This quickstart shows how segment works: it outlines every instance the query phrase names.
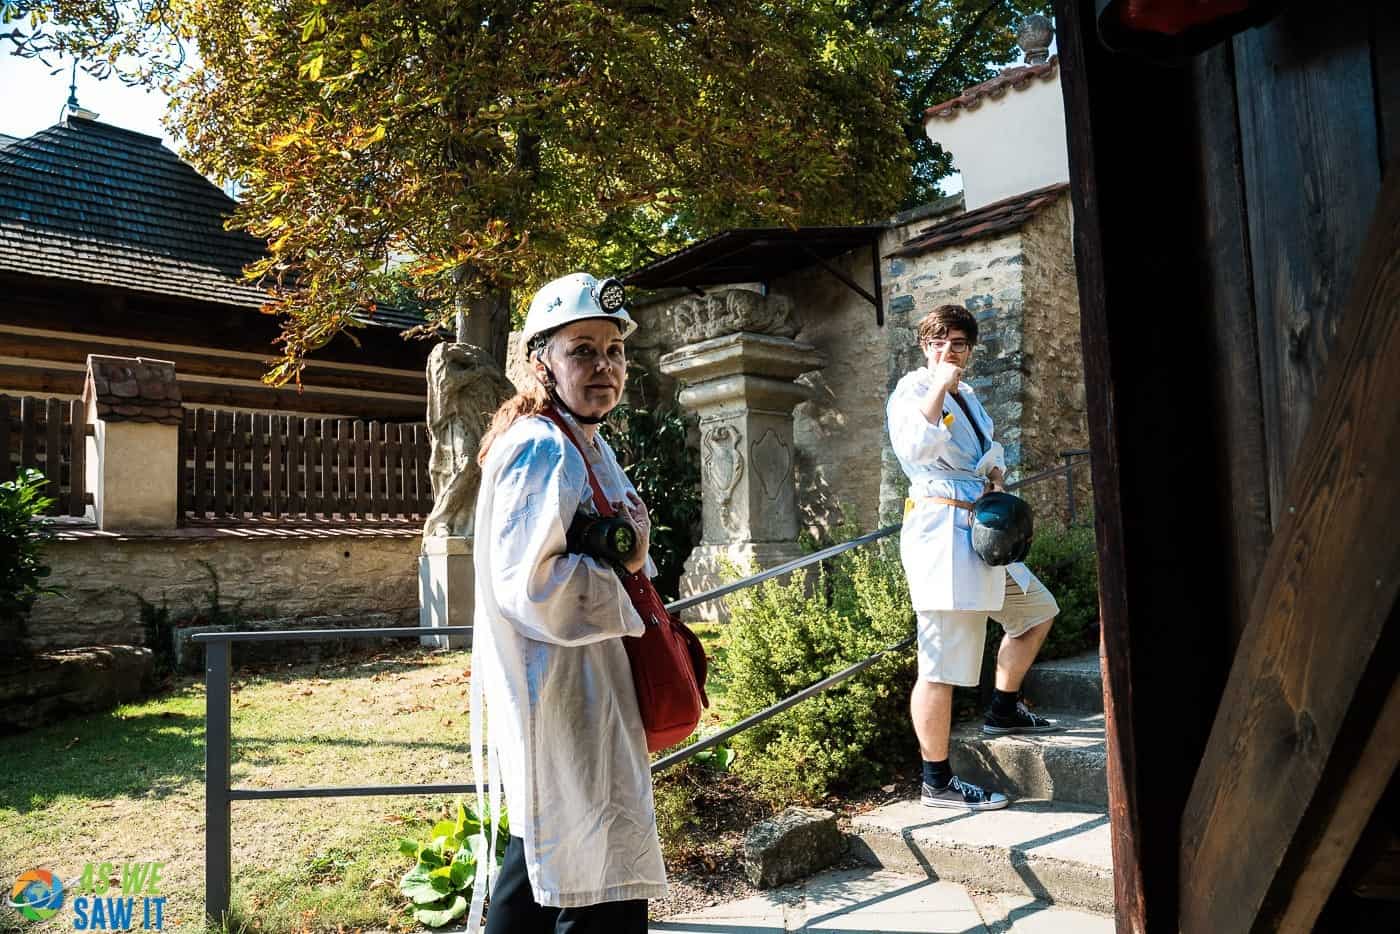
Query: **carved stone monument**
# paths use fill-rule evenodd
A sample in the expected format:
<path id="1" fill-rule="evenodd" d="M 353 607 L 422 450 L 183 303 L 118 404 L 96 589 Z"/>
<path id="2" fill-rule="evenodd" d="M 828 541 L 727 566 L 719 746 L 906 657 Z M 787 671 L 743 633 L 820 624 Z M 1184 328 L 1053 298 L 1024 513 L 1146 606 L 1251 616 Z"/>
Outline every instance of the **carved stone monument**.
<path id="1" fill-rule="evenodd" d="M 426 367 L 428 399 L 427 420 L 431 448 L 429 471 L 435 498 L 433 509 L 425 521 L 419 571 L 420 627 L 471 626 L 474 612 L 474 582 L 472 552 L 474 511 L 481 475 L 476 459 L 481 439 L 495 411 L 515 390 L 489 353 L 468 343 L 442 343 L 432 350 Z M 422 644 L 459 649 L 467 644 L 465 636 L 421 636 Z"/>
<path id="2" fill-rule="evenodd" d="M 794 381 L 800 374 L 823 367 L 826 360 L 811 346 L 793 340 L 786 304 L 748 292 L 710 295 L 701 335 L 721 329 L 727 320 L 713 313 L 730 308 L 743 312 L 729 317 L 729 324 L 761 323 L 770 334 L 745 330 L 704 338 L 661 357 L 661 370 L 685 384 L 679 398 L 683 407 L 698 414 L 702 468 L 703 534 L 701 543 L 692 552 L 681 581 L 681 596 L 697 594 L 721 583 L 724 563 L 729 562 L 742 572 L 772 567 L 798 556 L 793 443 L 793 407 L 810 397 L 806 387 Z M 712 602 L 686 611 L 692 619 L 722 619 L 721 606 Z M 743 296 L 731 302 L 725 296 Z"/>

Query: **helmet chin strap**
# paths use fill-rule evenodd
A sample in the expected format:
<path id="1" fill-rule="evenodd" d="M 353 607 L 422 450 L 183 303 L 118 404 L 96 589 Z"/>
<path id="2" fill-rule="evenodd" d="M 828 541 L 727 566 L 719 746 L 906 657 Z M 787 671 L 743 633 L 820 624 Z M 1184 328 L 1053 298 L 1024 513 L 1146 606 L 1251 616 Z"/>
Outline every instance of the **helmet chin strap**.
<path id="1" fill-rule="evenodd" d="M 574 411 L 562 398 L 557 391 L 557 380 L 549 366 L 540 360 L 540 364 L 544 367 L 547 379 L 543 382 L 550 398 L 554 405 L 561 409 L 581 424 L 590 425 L 596 425 L 605 421 L 607 416 L 585 416 Z"/>

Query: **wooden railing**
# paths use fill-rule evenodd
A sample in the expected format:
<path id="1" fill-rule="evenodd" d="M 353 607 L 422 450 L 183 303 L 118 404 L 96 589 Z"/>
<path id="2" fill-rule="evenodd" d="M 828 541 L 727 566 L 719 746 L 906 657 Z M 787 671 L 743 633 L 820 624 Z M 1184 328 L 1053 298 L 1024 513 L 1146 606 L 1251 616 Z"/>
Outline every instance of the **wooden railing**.
<path id="1" fill-rule="evenodd" d="M 82 516 L 92 497 L 86 490 L 85 460 L 86 446 L 85 411 L 82 400 L 63 400 L 52 398 L 0 396 L 3 412 L 0 421 L 0 482 L 13 480 L 20 469 L 31 468 L 41 471 L 49 481 L 45 494 L 55 501 L 45 512 L 50 515 Z"/>
<path id="2" fill-rule="evenodd" d="M 187 408 L 179 440 L 181 469 L 180 513 L 189 518 L 300 517 L 355 519 L 425 516 L 434 502 L 428 475 L 429 444 L 425 425 Z"/>

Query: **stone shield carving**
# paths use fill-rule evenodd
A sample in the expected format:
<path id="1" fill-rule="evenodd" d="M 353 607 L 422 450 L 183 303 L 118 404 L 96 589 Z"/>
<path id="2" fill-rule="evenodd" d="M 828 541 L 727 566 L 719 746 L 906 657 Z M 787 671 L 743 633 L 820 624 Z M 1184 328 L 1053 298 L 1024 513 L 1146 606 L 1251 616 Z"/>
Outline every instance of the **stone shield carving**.
<path id="1" fill-rule="evenodd" d="M 756 476 L 760 482 L 765 498 L 770 501 L 776 501 L 781 495 L 786 487 L 791 476 L 792 458 L 790 449 L 779 438 L 773 430 L 769 429 L 758 442 L 752 446 L 751 461 Z"/>
<path id="2" fill-rule="evenodd" d="M 475 502 L 481 475 L 476 459 L 481 438 L 497 408 L 514 394 L 514 388 L 494 360 L 484 349 L 464 343 L 442 343 L 432 350 L 426 367 L 428 398 L 427 420 L 431 449 L 429 468 L 435 504 L 424 524 L 423 535 L 472 536 Z"/>
<path id="3" fill-rule="evenodd" d="M 741 529 L 741 523 L 734 511 L 734 496 L 744 475 L 745 463 L 740 447 L 741 437 L 738 429 L 730 425 L 718 425 L 709 429 L 703 436 L 703 463 L 705 483 L 715 492 L 720 511 L 720 520 L 725 529 L 733 535 Z"/>

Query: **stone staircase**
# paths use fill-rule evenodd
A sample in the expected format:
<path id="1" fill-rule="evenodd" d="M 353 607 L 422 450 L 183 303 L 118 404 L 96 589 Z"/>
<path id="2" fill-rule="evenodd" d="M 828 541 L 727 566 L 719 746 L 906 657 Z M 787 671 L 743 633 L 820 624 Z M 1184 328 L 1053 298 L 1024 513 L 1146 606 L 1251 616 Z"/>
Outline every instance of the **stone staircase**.
<path id="1" fill-rule="evenodd" d="M 1038 713 L 1059 721 L 1066 731 L 1038 736 L 987 737 L 980 733 L 980 722 L 954 731 L 950 761 L 960 776 L 1008 794 L 1014 803 L 1006 810 L 969 814 L 923 808 L 916 800 L 898 801 L 852 820 L 853 848 L 865 861 L 887 870 L 962 884 L 970 888 L 1105 913 L 1113 912 L 1113 888 L 1106 783 L 1106 757 L 1101 676 L 1096 652 L 1072 658 L 1037 664 L 1028 675 L 1022 694 Z"/>

